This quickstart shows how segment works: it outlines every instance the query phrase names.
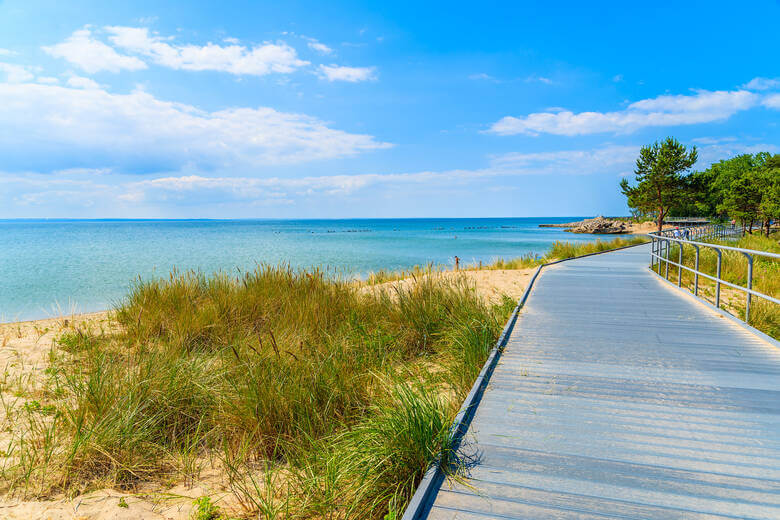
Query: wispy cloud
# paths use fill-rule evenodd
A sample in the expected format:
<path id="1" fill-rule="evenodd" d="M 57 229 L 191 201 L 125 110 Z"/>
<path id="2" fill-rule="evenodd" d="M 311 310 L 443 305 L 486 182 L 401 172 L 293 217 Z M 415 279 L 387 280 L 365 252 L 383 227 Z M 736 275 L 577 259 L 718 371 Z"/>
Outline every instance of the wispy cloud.
<path id="1" fill-rule="evenodd" d="M 776 78 L 769 78 L 757 77 L 742 86 L 742 88 L 749 90 L 755 90 L 760 91 L 780 88 L 780 79 Z"/>
<path id="2" fill-rule="evenodd" d="M 613 188 L 619 177 L 631 175 L 640 145 L 605 144 L 599 147 L 527 153 L 513 152 L 489 157 L 485 168 L 401 173 L 362 173 L 351 175 L 308 176 L 295 178 L 216 175 L 184 172 L 129 180 L 112 169 L 75 168 L 46 175 L 27 173 L 23 175 L 0 174 L 0 183 L 10 188 L 4 194 L 0 191 L 0 202 L 10 199 L 19 206 L 42 207 L 65 200 L 69 208 L 101 206 L 104 212 L 112 207 L 121 207 L 131 211 L 135 208 L 165 208 L 175 213 L 175 207 L 219 208 L 287 205 L 307 207 L 311 204 L 329 204 L 344 197 L 358 197 L 362 200 L 378 200 L 389 193 L 402 194 L 448 193 L 466 196 L 480 190 L 506 190 L 518 184 L 510 179 L 530 175 L 562 178 L 587 175 L 606 177 Z M 765 144 L 745 144 L 737 142 L 719 142 L 699 147 L 700 167 L 706 167 L 711 162 L 743 153 L 762 151 L 777 152 L 778 146 Z"/>
<path id="3" fill-rule="evenodd" d="M 551 78 L 540 76 L 530 76 L 525 79 L 525 82 L 530 83 L 542 83 L 547 85 L 551 85 L 555 83 L 554 82 Z"/>
<path id="4" fill-rule="evenodd" d="M 211 70 L 226 72 L 237 75 L 252 75 L 261 76 L 273 73 L 289 73 L 301 67 L 306 66 L 309 62 L 299 59 L 295 49 L 283 42 L 267 42 L 250 48 L 233 43 L 228 45 L 218 45 L 210 42 L 205 45 L 179 44 L 171 43 L 173 39 L 151 34 L 147 27 L 130 27 L 112 26 L 104 28 L 112 35 L 108 39 L 114 44 L 127 52 L 144 56 L 159 65 L 175 69 L 199 71 Z"/>
<path id="5" fill-rule="evenodd" d="M 306 38 L 308 41 L 307 45 L 311 49 L 321 54 L 329 55 L 333 53 L 333 49 L 326 45 L 313 38 Z"/>
<path id="6" fill-rule="evenodd" d="M 7 63 L 0 63 L 0 71 L 6 74 L 6 81 L 13 83 L 18 83 L 30 81 L 35 77 L 32 71 L 32 67 Z"/>
<path id="7" fill-rule="evenodd" d="M 762 101 L 760 96 L 747 90 L 725 91 L 707 91 L 701 90 L 692 95 L 665 95 L 632 103 L 624 110 L 609 112 L 584 112 L 576 113 L 567 110 L 554 112 L 541 112 L 519 117 L 507 116 L 490 126 L 489 132 L 501 135 L 513 135 L 518 134 L 537 135 L 542 133 L 571 136 L 610 132 L 617 133 L 628 133 L 647 127 L 686 125 L 724 120 L 736 113 L 756 106 Z"/>
<path id="8" fill-rule="evenodd" d="M 141 90 L 126 94 L 113 94 L 86 78 L 69 78 L 67 87 L 32 83 L 0 83 L 0 134 L 6 136 L 0 143 L 0 150 L 6 170 L 13 165 L 26 168 L 116 168 L 129 172 L 171 171 L 187 166 L 205 170 L 295 163 L 349 156 L 390 146 L 367 135 L 350 133 L 335 129 L 319 119 L 300 114 L 280 112 L 268 107 L 242 107 L 209 112 L 187 104 L 165 101 Z"/>
<path id="9" fill-rule="evenodd" d="M 71 76 L 66 82 L 69 87 L 85 89 L 98 89 L 102 87 L 99 84 L 93 80 L 89 78 L 78 76 Z"/>
<path id="10" fill-rule="evenodd" d="M 94 38 L 89 26 L 76 31 L 63 42 L 50 46 L 44 46 L 43 50 L 52 56 L 61 58 L 89 73 L 94 73 L 105 70 L 111 72 L 118 72 L 122 70 L 139 70 L 144 69 L 148 66 L 137 57 L 121 55 L 112 47 Z"/>
<path id="11" fill-rule="evenodd" d="M 764 99 L 763 103 L 765 107 L 776 109 L 780 109 L 780 94 L 775 94 L 768 96 Z"/>
<path id="12" fill-rule="evenodd" d="M 634 145 L 606 145 L 599 148 L 583 150 L 567 150 L 548 152 L 518 153 L 510 153 L 494 156 L 491 161 L 491 169 L 497 172 L 507 172 L 513 174 L 559 175 L 564 174 L 589 175 L 603 173 L 610 173 L 625 174 L 630 171 L 641 147 Z"/>
<path id="13" fill-rule="evenodd" d="M 478 81 L 485 81 L 498 82 L 497 78 L 494 77 L 486 73 L 476 73 L 468 76 L 468 79 Z"/>
<path id="14" fill-rule="evenodd" d="M 335 81 L 358 82 L 376 80 L 376 67 L 350 67 L 333 64 L 331 65 L 319 65 L 319 72 L 321 76 L 331 82 Z"/>

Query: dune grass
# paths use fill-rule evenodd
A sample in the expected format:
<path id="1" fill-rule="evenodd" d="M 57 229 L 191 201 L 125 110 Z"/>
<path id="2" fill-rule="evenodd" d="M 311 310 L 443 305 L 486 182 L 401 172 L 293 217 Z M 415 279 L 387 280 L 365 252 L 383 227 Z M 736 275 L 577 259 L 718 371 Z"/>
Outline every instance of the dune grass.
<path id="1" fill-rule="evenodd" d="M 490 262 L 480 262 L 460 265 L 460 271 L 491 270 L 511 270 L 524 269 L 536 267 L 546 262 L 580 256 L 645 243 L 650 240 L 643 236 L 633 236 L 626 238 L 619 236 L 610 240 L 599 240 L 583 242 L 555 241 L 549 249 L 542 254 L 530 253 L 510 259 L 498 258 Z M 418 265 L 406 270 L 396 271 L 382 270 L 370 273 L 365 282 L 370 285 L 375 285 L 407 278 L 420 277 L 435 273 L 439 273 L 450 270 L 452 266 L 438 265 L 431 263 L 424 266 Z"/>
<path id="2" fill-rule="evenodd" d="M 174 274 L 167 280 L 139 282 L 113 314 L 118 332 L 74 331 L 59 339 L 63 352 L 52 360 L 47 388 L 52 414 L 29 413 L 27 435 L 16 443 L 17 464 L 3 469 L 5 484 L 40 496 L 63 489 L 73 494 L 105 485 L 130 490 L 144 483 L 197 478 L 197 460 L 210 456 L 232 471 L 233 480 L 252 516 L 261 509 L 252 469 L 262 464 L 270 470 L 284 468 L 291 487 L 282 495 L 297 517 L 313 517 L 335 513 L 372 518 L 404 507 L 429 462 L 446 451 L 450 425 L 458 404 L 493 345 L 515 302 L 489 307 L 464 280 L 427 277 L 406 289 L 361 294 L 352 283 L 330 279 L 321 272 L 295 272 L 287 268 L 261 267 L 236 279 L 226 275 Z"/>
<path id="3" fill-rule="evenodd" d="M 441 276 L 432 266 L 412 272 L 418 283 L 365 293 L 354 281 L 335 279 L 320 271 L 296 271 L 283 267 L 264 266 L 235 278 L 224 274 L 172 273 L 168 279 L 139 281 L 110 315 L 115 325 L 108 330 L 73 329 L 60 337 L 52 353 L 39 406 L 4 404 L 17 423 L 0 467 L 1 490 L 40 498 L 63 492 L 71 495 L 106 487 L 130 490 L 196 481 L 205 465 L 220 467 L 247 517 L 274 518 L 398 518 L 431 461 L 450 459 L 451 441 L 449 426 L 516 303 L 509 298 L 488 306 L 463 277 Z M 485 265 L 483 269 L 527 268 L 553 258 L 564 258 L 638 243 L 620 238 L 609 242 L 557 243 L 543 258 L 532 255 Z M 216 519 L 219 508 L 207 500 L 197 503 L 198 513 Z M 376 279 L 394 279 L 389 272 Z"/>
<path id="4" fill-rule="evenodd" d="M 611 240 L 601 240 L 586 242 L 578 242 L 556 241 L 544 257 L 546 261 L 565 259 L 606 251 L 614 249 L 647 243 L 649 239 L 643 236 L 634 236 L 629 238 L 618 237 Z"/>
<path id="5" fill-rule="evenodd" d="M 755 256 L 753 268 L 753 289 L 776 298 L 780 297 L 780 260 Z M 761 298 L 754 296 L 751 303 L 749 324 L 774 338 L 780 339 L 780 306 Z M 739 252 L 723 251 L 722 255 L 721 276 L 725 281 L 744 287 L 747 283 L 747 258 Z M 768 238 L 757 233 L 742 237 L 737 240 L 715 241 L 710 242 L 723 245 L 776 253 L 780 253 L 780 233 L 775 233 Z M 744 292 L 721 285 L 721 308 L 742 319 L 745 317 L 746 300 Z M 699 267 L 702 272 L 714 276 L 717 270 L 717 253 L 708 247 L 700 247 Z M 715 282 L 700 276 L 698 281 L 699 295 L 714 304 L 715 300 Z M 695 264 L 695 249 L 686 245 L 683 249 L 683 265 L 693 268 Z M 693 291 L 695 280 L 694 273 L 682 270 L 682 285 Z M 669 279 L 675 283 L 679 281 L 678 267 L 669 265 Z M 680 255 L 678 246 L 671 246 L 670 251 L 670 259 L 676 263 Z M 661 274 L 666 272 L 661 262 Z"/>

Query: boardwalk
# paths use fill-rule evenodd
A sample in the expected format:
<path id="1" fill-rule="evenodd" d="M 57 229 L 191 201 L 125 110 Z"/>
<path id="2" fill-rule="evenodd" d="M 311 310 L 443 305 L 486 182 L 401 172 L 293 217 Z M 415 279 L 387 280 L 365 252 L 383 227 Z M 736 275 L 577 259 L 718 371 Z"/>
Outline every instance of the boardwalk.
<path id="1" fill-rule="evenodd" d="M 478 453 L 467 486 L 445 482 L 434 496 L 428 519 L 543 518 L 568 519 L 579 518 L 780 518 L 780 350 L 657 279 L 647 269 L 649 246 L 640 247 L 579 259 L 545 268 L 536 283 L 474 417 L 467 438 L 469 451 Z"/>

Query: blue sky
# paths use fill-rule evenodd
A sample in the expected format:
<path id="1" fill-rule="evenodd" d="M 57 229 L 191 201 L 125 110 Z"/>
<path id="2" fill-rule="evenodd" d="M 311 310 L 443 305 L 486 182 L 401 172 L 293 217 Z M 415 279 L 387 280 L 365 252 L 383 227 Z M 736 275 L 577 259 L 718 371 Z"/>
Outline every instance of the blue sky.
<path id="1" fill-rule="evenodd" d="M 0 0 L 0 218 L 32 217 L 295 218 L 476 216 L 527 216 L 628 214 L 616 184 L 622 176 L 630 176 L 639 147 L 670 134 L 700 150 L 699 168 L 740 153 L 780 150 L 780 38 L 777 31 L 780 1 L 667 3 L 505 2 L 221 2 L 45 2 Z"/>

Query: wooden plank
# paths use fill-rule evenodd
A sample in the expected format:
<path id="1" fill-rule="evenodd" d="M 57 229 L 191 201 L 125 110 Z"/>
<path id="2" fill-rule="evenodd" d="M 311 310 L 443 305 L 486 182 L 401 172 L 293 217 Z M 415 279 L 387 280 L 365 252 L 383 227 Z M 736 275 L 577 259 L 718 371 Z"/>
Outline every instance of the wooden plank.
<path id="1" fill-rule="evenodd" d="M 467 484 L 445 481 L 432 498 L 429 518 L 745 518 L 780 518 L 780 349 L 665 284 L 648 271 L 649 245 L 557 264 L 543 269 L 509 339 L 471 423 L 462 451 L 469 463 Z"/>

